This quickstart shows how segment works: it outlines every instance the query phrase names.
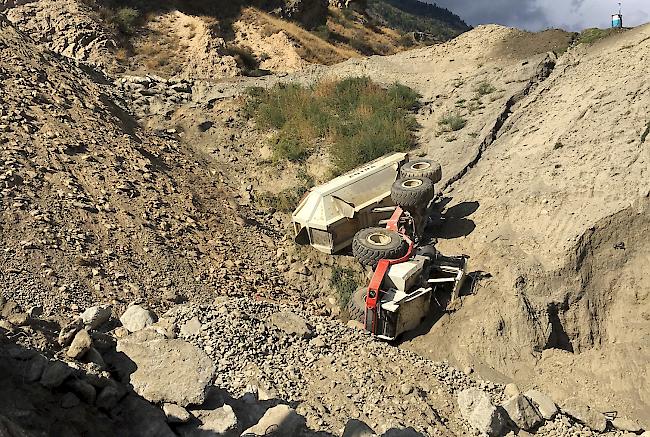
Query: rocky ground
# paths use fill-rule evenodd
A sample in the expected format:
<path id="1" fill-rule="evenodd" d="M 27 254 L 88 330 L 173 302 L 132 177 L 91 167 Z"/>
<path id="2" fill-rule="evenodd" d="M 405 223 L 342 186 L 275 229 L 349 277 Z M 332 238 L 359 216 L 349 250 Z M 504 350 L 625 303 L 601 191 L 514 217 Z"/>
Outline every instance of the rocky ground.
<path id="1" fill-rule="evenodd" d="M 647 227 L 643 191 L 638 202 L 638 185 L 647 171 L 647 150 L 637 141 L 645 107 L 645 63 L 633 61 L 647 56 L 647 26 L 603 44 L 600 56 L 580 47 L 558 57 L 570 36 L 559 31 L 532 35 L 495 26 L 481 27 L 447 44 L 382 58 L 349 61 L 331 68 L 311 67 L 294 74 L 219 82 L 149 76 L 115 78 L 49 50 L 20 33 L 0 14 L 0 235 L 0 282 L 3 294 L 0 324 L 0 429 L 7 435 L 268 435 L 477 435 L 640 435 L 645 427 L 629 419 L 642 418 L 647 399 L 643 359 L 646 323 L 631 323 L 629 338 L 610 328 L 628 319 L 630 308 L 617 290 L 632 290 L 642 318 L 647 295 L 640 276 L 648 250 L 641 235 Z M 454 198 L 445 211 L 440 244 L 449 253 L 469 253 L 478 269 L 494 278 L 479 282 L 458 312 L 447 314 L 425 334 L 397 346 L 378 342 L 337 320 L 337 305 L 325 283 L 332 266 L 346 259 L 299 254 L 285 234 L 286 214 L 256 205 L 255 198 L 265 190 L 283 190 L 297 179 L 293 166 L 264 166 L 264 136 L 241 112 L 241 94 L 248 86 L 361 74 L 387 84 L 399 80 L 422 92 L 420 150 L 441 161 L 446 172 L 443 195 Z M 634 127 L 608 138 L 612 153 L 606 162 L 580 144 L 574 131 L 551 135 L 558 126 L 575 125 L 599 135 L 600 116 L 620 98 L 630 103 L 619 116 Z M 579 92 L 582 81 L 614 51 L 629 50 L 620 67 L 636 69 L 612 94 L 606 94 L 610 75 Z M 527 180 L 539 159 L 555 172 L 568 171 L 566 196 L 548 194 L 541 182 Z M 544 221 L 565 244 L 529 230 L 530 215 L 546 217 L 553 206 L 566 227 Z M 439 133 L 438 118 L 452 109 L 467 115 L 467 127 L 457 134 Z M 629 368 L 615 364 L 609 386 L 601 383 L 609 368 L 601 364 L 623 349 Z M 551 101 L 566 120 L 536 126 Z M 590 94 L 590 104 L 575 112 L 566 90 Z M 472 111 L 467 107 L 483 82 L 495 87 Z M 618 197 L 585 196 L 585 185 L 598 183 Z M 503 217 L 505 205 L 518 219 L 496 228 L 495 217 Z M 548 286 L 559 287 L 555 308 L 542 298 Z M 601 288 L 610 287 L 612 306 L 599 304 Z M 544 339 L 530 324 L 552 329 Z M 614 280 L 617 271 L 627 272 L 628 283 Z M 595 312 L 594 325 L 585 328 L 587 312 Z M 551 153 L 569 153 L 560 164 Z M 606 170 L 613 161 L 627 170 Z M 317 162 L 306 163 L 318 179 Z M 574 257 L 555 265 L 565 252 Z M 514 166 L 505 158 L 517 152 Z M 572 210 L 580 220 L 568 220 Z M 604 267 L 613 260 L 617 270 Z M 611 271 L 602 278 L 593 272 Z"/>

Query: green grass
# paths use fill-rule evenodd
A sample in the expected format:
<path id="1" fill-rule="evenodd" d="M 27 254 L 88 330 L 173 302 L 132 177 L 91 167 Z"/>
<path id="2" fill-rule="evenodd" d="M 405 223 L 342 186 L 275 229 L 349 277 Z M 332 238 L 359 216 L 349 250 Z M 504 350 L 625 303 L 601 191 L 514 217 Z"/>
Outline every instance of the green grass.
<path id="1" fill-rule="evenodd" d="M 347 307 L 350 299 L 359 286 L 357 279 L 357 274 L 354 270 L 347 268 L 343 268 L 336 266 L 334 266 L 331 273 L 330 284 L 337 290 L 339 304 L 341 308 Z"/>
<path id="2" fill-rule="evenodd" d="M 455 112 L 449 112 L 442 117 L 438 122 L 439 125 L 443 127 L 443 130 L 448 131 L 458 131 L 462 129 L 466 126 L 467 120 L 459 114 Z"/>
<path id="3" fill-rule="evenodd" d="M 648 122 L 645 130 L 641 136 L 641 143 L 643 144 L 646 140 L 648 136 L 649 134 L 650 136 L 650 122 Z"/>
<path id="4" fill-rule="evenodd" d="M 578 35 L 577 42 L 579 44 L 584 44 L 589 45 L 620 31 L 619 29 L 607 29 L 591 28 L 585 30 Z"/>
<path id="5" fill-rule="evenodd" d="M 294 84 L 279 84 L 267 90 L 258 88 L 250 89 L 244 113 L 256 121 L 258 128 L 276 130 L 271 142 L 275 160 L 303 161 L 311 155 L 320 144 L 326 144 L 334 166 L 333 173 L 338 174 L 343 173 L 388 153 L 409 150 L 415 143 L 414 131 L 418 128 L 411 110 L 418 108 L 419 94 L 404 85 L 396 84 L 384 88 L 364 76 L 336 81 L 321 82 L 310 87 Z"/>

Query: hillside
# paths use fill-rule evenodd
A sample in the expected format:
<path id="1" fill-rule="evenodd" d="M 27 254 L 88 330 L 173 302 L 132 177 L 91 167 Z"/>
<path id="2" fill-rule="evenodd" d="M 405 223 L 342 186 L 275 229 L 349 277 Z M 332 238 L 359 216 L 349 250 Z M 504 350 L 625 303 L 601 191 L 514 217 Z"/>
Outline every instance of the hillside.
<path id="1" fill-rule="evenodd" d="M 378 20 L 388 27 L 404 32 L 415 32 L 420 41 L 446 41 L 471 28 L 459 17 L 448 10 L 434 4 L 424 3 L 417 0 L 369 0 L 367 11 L 368 15 Z"/>
<path id="2" fill-rule="evenodd" d="M 41 0 L 11 7 L 11 2 L 6 5 L 8 18 L 21 29 L 53 50 L 82 61 L 93 63 L 113 73 L 155 73 L 165 77 L 178 76 L 212 79 L 245 75 L 259 76 L 264 74 L 298 71 L 313 63 L 330 65 L 354 57 L 373 54 L 388 55 L 415 46 L 448 39 L 468 29 L 460 19 L 447 11 L 428 6 L 417 8 L 410 3 L 397 7 L 374 1 L 367 10 L 363 2 L 328 2 L 324 0 L 305 0 L 289 2 L 273 2 L 251 1 L 229 2 L 226 8 L 207 2 L 180 1 L 157 4 L 128 0 L 67 0 L 61 1 Z"/>

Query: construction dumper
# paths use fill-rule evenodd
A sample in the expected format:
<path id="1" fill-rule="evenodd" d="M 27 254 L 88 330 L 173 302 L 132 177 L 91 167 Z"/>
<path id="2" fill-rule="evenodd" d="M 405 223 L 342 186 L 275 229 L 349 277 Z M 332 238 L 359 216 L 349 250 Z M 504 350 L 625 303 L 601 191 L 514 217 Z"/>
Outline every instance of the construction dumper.
<path id="1" fill-rule="evenodd" d="M 401 165 L 408 161 L 408 155 L 404 153 L 398 153 L 383 157 L 312 189 L 300 202 L 292 216 L 295 238 L 298 244 L 311 245 L 319 251 L 330 254 L 339 252 L 351 245 L 354 235 L 361 229 L 377 225 L 381 221 L 390 217 L 394 209 L 394 203 L 391 198 L 391 187 L 398 177 Z"/>
<path id="2" fill-rule="evenodd" d="M 358 289 L 352 296 L 347 306 L 347 312 L 351 320 L 356 320 L 369 332 L 381 339 L 394 340 L 404 333 L 417 327 L 430 312 L 432 304 L 448 293 L 452 303 L 458 298 L 467 273 L 467 256 L 446 257 L 437 251 L 431 235 L 427 235 L 426 229 L 430 221 L 429 214 L 435 198 L 434 185 L 442 179 L 441 165 L 426 159 L 409 160 L 407 154 L 399 153 L 377 160 L 313 189 L 302 199 L 292 217 L 297 243 L 308 244 L 325 253 L 336 253 L 351 245 L 354 257 L 363 265 L 373 269 L 373 275 L 369 284 Z"/>

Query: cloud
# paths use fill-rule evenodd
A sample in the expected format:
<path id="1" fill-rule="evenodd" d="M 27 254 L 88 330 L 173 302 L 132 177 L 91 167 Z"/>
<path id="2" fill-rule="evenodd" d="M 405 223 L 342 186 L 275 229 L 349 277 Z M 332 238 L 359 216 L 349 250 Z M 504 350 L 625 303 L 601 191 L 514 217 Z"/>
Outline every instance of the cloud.
<path id="1" fill-rule="evenodd" d="M 560 27 L 569 30 L 581 30 L 587 27 L 609 27 L 611 14 L 618 11 L 618 0 L 467 0 L 424 0 L 446 8 L 459 15 L 468 23 L 474 25 L 490 23 L 496 23 L 535 31 L 551 27 Z M 635 26 L 647 22 L 650 16 L 650 0 L 622 0 L 623 6 L 624 21 L 626 26 Z"/>

